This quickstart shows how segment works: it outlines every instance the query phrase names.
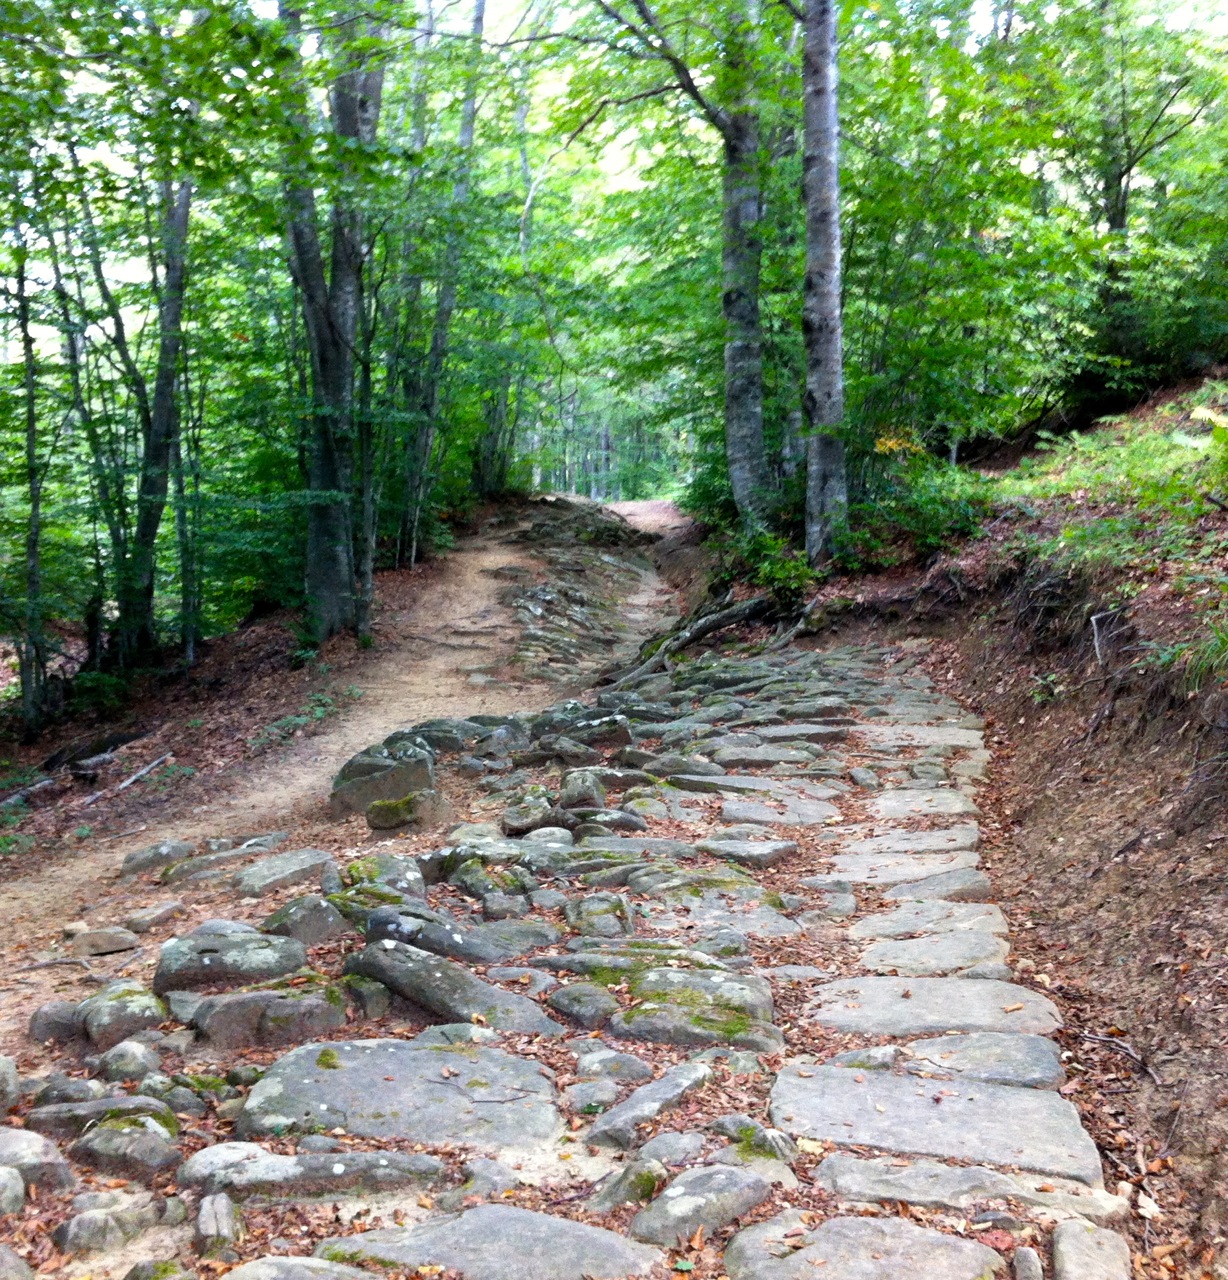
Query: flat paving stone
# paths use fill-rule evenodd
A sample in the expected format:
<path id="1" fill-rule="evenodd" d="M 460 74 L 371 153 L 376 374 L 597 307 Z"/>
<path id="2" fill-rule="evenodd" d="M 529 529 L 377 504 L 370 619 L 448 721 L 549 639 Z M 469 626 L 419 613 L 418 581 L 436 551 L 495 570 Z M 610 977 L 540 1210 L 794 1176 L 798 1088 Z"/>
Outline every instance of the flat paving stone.
<path id="1" fill-rule="evenodd" d="M 974 851 L 956 851 L 945 853 L 882 855 L 837 855 L 832 859 L 833 869 L 829 878 L 841 879 L 851 883 L 889 885 L 911 883 L 951 871 L 974 869 L 979 861 L 979 854 Z M 806 879 L 802 884 L 811 885 L 813 881 Z"/>
<path id="2" fill-rule="evenodd" d="M 961 792 L 951 789 L 929 789 L 891 788 L 875 794 L 869 800 L 870 811 L 880 820 L 903 819 L 915 817 L 937 815 L 975 815 L 980 812 L 974 802 Z"/>
<path id="3" fill-rule="evenodd" d="M 1054 1233 L 1053 1248 L 1055 1280 L 1130 1280 L 1132 1273 L 1129 1244 L 1121 1235 L 1083 1222 L 1068 1221 L 1059 1224 Z"/>
<path id="4" fill-rule="evenodd" d="M 764 776 L 727 774 L 719 776 L 678 775 L 670 779 L 670 785 L 698 793 L 765 794 L 787 799 L 804 798 L 815 800 L 829 800 L 840 794 L 834 788 L 803 778 L 776 778 Z"/>
<path id="5" fill-rule="evenodd" d="M 803 741 L 813 743 L 824 743 L 844 740 L 848 735 L 848 726 L 829 723 L 788 723 L 783 725 L 765 726 L 756 730 L 765 743 L 797 741 Z"/>
<path id="6" fill-rule="evenodd" d="M 785 1064 L 772 1090 L 770 1114 L 774 1125 L 794 1137 L 850 1145 L 875 1147 L 886 1152 L 967 1160 L 1065 1177 L 1097 1188 L 1102 1185 L 1100 1158 L 1094 1143 L 1082 1127 L 1077 1110 L 1067 1100 L 1047 1091 L 1011 1088 L 979 1082 L 954 1081 L 941 1087 L 907 1078 L 849 1068 Z"/>
<path id="7" fill-rule="evenodd" d="M 726 800 L 722 807 L 722 820 L 727 823 L 751 823 L 759 825 L 821 826 L 839 818 L 839 811 L 829 803 L 802 798 L 781 801 L 782 809 L 760 802 L 745 800 Z"/>
<path id="8" fill-rule="evenodd" d="M 906 831 L 894 831 L 876 836 L 857 839 L 843 845 L 841 852 L 851 854 L 887 854 L 936 852 L 977 849 L 980 842 L 980 830 L 976 824 L 966 824 L 946 829 L 910 832 Z"/>
<path id="9" fill-rule="evenodd" d="M 1034 1035 L 987 1032 L 976 1032 L 914 1041 L 905 1047 L 909 1055 L 904 1064 L 908 1072 L 953 1076 L 1018 1087 L 1057 1089 L 1066 1079 L 1058 1046 L 1046 1037 Z"/>
<path id="10" fill-rule="evenodd" d="M 526 1149 L 554 1141 L 563 1131 L 553 1085 L 541 1074 L 538 1064 L 477 1043 L 418 1047 L 401 1040 L 369 1040 L 307 1044 L 281 1057 L 252 1089 L 234 1127 L 238 1138 L 254 1138 L 340 1126 L 353 1135 L 376 1138 L 395 1137 L 417 1142 L 463 1142 L 490 1149 Z"/>
<path id="11" fill-rule="evenodd" d="M 868 947 L 861 956 L 861 964 L 875 973 L 896 973 L 902 976 L 938 976 L 955 973 L 985 964 L 1003 963 L 1009 951 L 1008 943 L 996 935 L 972 931 L 963 931 L 911 939 L 879 941 Z"/>
<path id="12" fill-rule="evenodd" d="M 1000 908 L 994 904 L 936 901 L 908 902 L 890 912 L 871 915 L 855 922 L 849 929 L 849 937 L 860 940 L 904 938 L 920 935 L 934 935 L 965 930 L 998 934 L 1005 934 L 1008 930 L 1007 922 Z"/>
<path id="13" fill-rule="evenodd" d="M 736 746 L 722 747 L 713 752 L 712 760 L 723 767 L 747 767 L 770 766 L 778 764 L 793 764 L 802 765 L 810 763 L 813 758 L 809 752 L 799 749 L 782 746 Z"/>
<path id="14" fill-rule="evenodd" d="M 700 853 L 707 853 L 741 865 L 762 868 L 772 867 L 796 852 L 798 847 L 794 841 L 717 840 L 698 841 L 695 847 Z"/>
<path id="15" fill-rule="evenodd" d="M 992 896 L 992 885 L 984 873 L 972 867 L 965 867 L 933 874 L 921 879 L 899 883 L 886 890 L 883 896 L 889 901 L 938 901 L 987 902 Z"/>
<path id="16" fill-rule="evenodd" d="M 842 979 L 815 988 L 805 1015 L 833 1029 L 876 1035 L 913 1036 L 958 1032 L 995 1031 L 1048 1035 L 1062 1026 L 1059 1012 L 1051 1000 L 1029 989 L 998 980 L 874 976 Z"/>
<path id="17" fill-rule="evenodd" d="M 271 855 L 236 873 L 231 880 L 235 890 L 242 896 L 257 897 L 284 887 L 310 880 L 318 880 L 325 870 L 336 865 L 333 855 L 325 851 L 307 848 Z"/>
<path id="18" fill-rule="evenodd" d="M 696 898 L 671 903 L 672 910 L 663 914 L 654 914 L 650 919 L 654 929 L 675 931 L 693 926 L 705 932 L 718 927 L 728 927 L 746 935 L 759 938 L 799 937 L 804 931 L 797 923 L 774 908 L 766 905 L 757 897 L 742 901 L 733 896 L 709 891 Z"/>
<path id="19" fill-rule="evenodd" d="M 881 746 L 912 746 L 921 747 L 944 746 L 968 749 L 982 748 L 984 744 L 982 731 L 947 725 L 860 724 L 852 732 L 859 740 Z"/>
<path id="20" fill-rule="evenodd" d="M 924 1159 L 904 1161 L 897 1157 L 867 1158 L 838 1151 L 823 1160 L 815 1174 L 816 1184 L 847 1202 L 898 1202 L 965 1212 L 987 1201 L 1016 1200 L 1036 1210 L 1039 1216 L 1062 1218 L 1076 1215 L 1100 1224 L 1117 1221 L 1129 1214 L 1130 1202 L 1111 1193 L 1064 1179 L 1018 1173 L 1014 1175 L 977 1165 L 955 1166 Z"/>
<path id="21" fill-rule="evenodd" d="M 807 1229 L 799 1210 L 789 1210 L 770 1221 L 747 1228 L 736 1235 L 725 1250 L 724 1267 L 730 1280 L 898 1280 L 901 1275 L 922 1277 L 926 1280 L 1006 1280 L 1006 1263 L 1001 1256 L 984 1245 L 917 1226 L 897 1218 L 832 1218 L 813 1229 Z"/>
<path id="22" fill-rule="evenodd" d="M 710 1235 L 769 1198 L 772 1189 L 769 1182 L 749 1169 L 717 1165 L 690 1169 L 679 1175 L 644 1209 L 639 1212 L 629 1225 L 628 1231 L 634 1238 L 668 1247 L 675 1245 L 680 1236 L 689 1240 L 701 1226 Z"/>
<path id="23" fill-rule="evenodd" d="M 618 1280 L 649 1275 L 664 1258 L 660 1250 L 597 1227 L 505 1205 L 481 1205 L 460 1214 L 436 1218 L 408 1228 L 378 1230 L 325 1241 L 315 1251 L 318 1257 L 408 1271 L 437 1267 L 458 1272 L 466 1280 L 575 1280 L 582 1275 L 597 1280 Z"/>

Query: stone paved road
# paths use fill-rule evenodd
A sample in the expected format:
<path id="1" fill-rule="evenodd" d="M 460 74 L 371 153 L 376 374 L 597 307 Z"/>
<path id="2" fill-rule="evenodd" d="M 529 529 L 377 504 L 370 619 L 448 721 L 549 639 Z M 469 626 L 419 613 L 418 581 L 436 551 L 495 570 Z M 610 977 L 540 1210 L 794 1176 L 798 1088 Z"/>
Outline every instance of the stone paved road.
<path id="1" fill-rule="evenodd" d="M 239 1262 L 235 1280 L 416 1274 L 504 1280 L 691 1274 L 735 1280 L 897 1280 L 904 1271 L 933 1280 L 1130 1280 L 1130 1249 L 1115 1229 L 1130 1207 L 1105 1189 L 1100 1155 L 1060 1089 L 1059 1010 L 1043 992 L 1015 983 L 1007 923 L 979 861 L 978 791 L 991 764 L 978 721 L 936 691 L 917 665 L 924 641 L 900 645 L 701 659 L 539 715 L 420 725 L 348 763 L 343 782 L 416 762 L 442 792 L 457 769 L 504 799 L 502 820 L 456 826 L 428 853 L 378 845 L 362 859 L 290 858 L 265 846 L 219 872 L 253 910 L 287 944 L 273 948 L 239 910 L 164 948 L 153 983 L 170 1012 L 140 982 L 105 990 L 89 1008 L 43 1009 L 36 1033 L 92 1041 L 94 1074 L 129 1083 L 46 1084 L 23 1129 L 0 1130 L 0 1187 L 59 1186 L 90 1169 L 151 1187 L 79 1196 L 61 1229 L 61 1248 L 85 1256 L 161 1230 L 185 1267 L 201 1256 Z M 237 1215 L 260 1198 L 342 1205 L 329 1223 L 259 1260 L 244 1253 Z M 224 1090 L 163 1073 L 159 1055 L 203 1053 L 210 1046 L 287 1050 L 264 1072 L 241 1067 Z M 173 1116 L 222 1115 L 224 1140 L 186 1154 Z M 132 862 L 190 891 L 181 848 Z M 290 941 L 344 938 L 343 975 Z M 429 1012 L 427 1031 L 399 1031 L 398 1015 Z M 296 898 L 272 892 L 285 868 L 294 867 Z M 117 1110 L 118 1092 L 136 1091 L 149 1106 Z"/>

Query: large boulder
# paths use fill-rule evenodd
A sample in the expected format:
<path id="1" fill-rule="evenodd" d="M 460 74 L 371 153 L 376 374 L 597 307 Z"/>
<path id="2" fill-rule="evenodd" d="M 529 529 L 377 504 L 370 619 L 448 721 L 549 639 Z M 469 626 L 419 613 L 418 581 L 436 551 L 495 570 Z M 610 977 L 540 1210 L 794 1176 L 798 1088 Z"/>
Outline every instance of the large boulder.
<path id="1" fill-rule="evenodd" d="M 254 1139 L 339 1125 L 358 1137 L 407 1139 L 412 1142 L 463 1143 L 486 1149 L 540 1150 L 564 1132 L 553 1085 L 542 1073 L 538 1063 L 477 1042 L 412 1044 L 401 1040 L 364 1040 L 305 1045 L 291 1051 L 272 1065 L 251 1091 L 235 1125 L 237 1136 Z"/>
<path id="2" fill-rule="evenodd" d="M 254 932 L 232 936 L 196 934 L 180 939 L 172 939 L 163 945 L 153 982 L 154 991 L 160 994 L 173 990 L 187 990 L 211 986 L 238 986 L 274 979 L 294 972 L 307 964 L 307 949 L 294 938 L 265 935 Z"/>
<path id="3" fill-rule="evenodd" d="M 167 1019 L 168 1013 L 164 1003 L 138 982 L 127 978 L 110 982 L 94 995 L 81 1002 L 78 1011 L 84 1031 L 93 1045 L 104 1052 L 140 1031 L 156 1027 Z"/>
<path id="4" fill-rule="evenodd" d="M 379 755 L 372 750 L 358 754 L 349 761 L 336 776 L 328 804 L 333 817 L 343 817 L 350 813 L 364 813 L 369 805 L 377 801 L 398 800 L 412 792 L 432 790 L 435 784 L 432 752 L 411 746 L 396 760 L 381 746 Z"/>

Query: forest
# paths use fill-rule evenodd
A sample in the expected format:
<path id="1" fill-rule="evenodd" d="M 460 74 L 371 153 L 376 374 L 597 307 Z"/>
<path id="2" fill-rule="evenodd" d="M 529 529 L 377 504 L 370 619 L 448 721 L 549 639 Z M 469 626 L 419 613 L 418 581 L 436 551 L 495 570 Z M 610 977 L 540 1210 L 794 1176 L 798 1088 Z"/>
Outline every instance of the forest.
<path id="1" fill-rule="evenodd" d="M 1061 437 L 1164 386 L 1212 374 L 1228 353 L 1228 141 L 1223 44 L 1205 15 L 1128 0 L 718 0 L 542 0 L 329 4 L 220 0 L 194 9 L 151 0 L 11 0 L 0 50 L 0 326 L 0 634 L 15 656 L 14 700 L 31 735 L 73 699 L 106 697 L 136 670 L 195 662 L 201 643 L 273 608 L 300 609 L 303 650 L 346 630 L 369 645 L 377 573 L 440 553 L 478 503 L 531 490 L 575 491 L 598 499 L 672 497 L 707 523 L 765 580 L 796 584 L 841 566 L 873 570 L 975 528 L 989 501 L 976 462 L 1027 432 Z"/>

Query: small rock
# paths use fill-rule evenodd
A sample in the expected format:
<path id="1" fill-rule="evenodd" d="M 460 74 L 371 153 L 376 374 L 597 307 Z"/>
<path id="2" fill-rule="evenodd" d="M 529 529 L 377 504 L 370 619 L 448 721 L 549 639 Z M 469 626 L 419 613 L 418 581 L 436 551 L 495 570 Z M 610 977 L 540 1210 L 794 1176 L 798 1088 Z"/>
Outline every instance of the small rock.
<path id="1" fill-rule="evenodd" d="M 18 1103 L 21 1097 L 21 1087 L 16 1065 L 12 1058 L 5 1056 L 0 1056 L 0 1114 L 6 1112 Z"/>
<path id="2" fill-rule="evenodd" d="M 388 1015 L 391 1009 L 392 993 L 382 983 L 357 975 L 350 975 L 345 981 L 346 990 L 353 1001 L 357 1004 L 362 1016 L 367 1019 L 378 1020 Z"/>
<path id="3" fill-rule="evenodd" d="M 562 1100 L 567 1109 L 577 1114 L 596 1115 L 606 1110 L 617 1101 L 620 1091 L 618 1083 L 609 1077 L 593 1080 L 581 1081 L 568 1087 L 563 1091 Z"/>
<path id="4" fill-rule="evenodd" d="M 559 795 L 558 807 L 562 809 L 575 809 L 579 808 L 604 809 L 606 804 L 606 789 L 595 773 L 584 770 L 575 770 L 566 776 Z"/>
<path id="5" fill-rule="evenodd" d="M 377 800 L 368 805 L 364 813 L 369 828 L 379 831 L 411 828 L 421 830 L 455 821 L 455 810 L 442 792 L 431 788 L 414 791 L 396 799 Z"/>
<path id="6" fill-rule="evenodd" d="M 197 932 L 186 938 L 172 940 L 163 945 L 152 986 L 156 993 L 209 986 L 235 986 L 277 978 L 294 972 L 307 964 L 307 953 L 302 943 L 291 938 L 252 932 L 231 937 Z"/>
<path id="7" fill-rule="evenodd" d="M 132 913 L 124 922 L 125 927 L 135 934 L 143 934 L 183 914 L 185 905 L 178 901 L 168 901 L 142 908 Z"/>
<path id="8" fill-rule="evenodd" d="M 729 1166 L 709 1166 L 684 1171 L 645 1209 L 635 1216 L 628 1229 L 633 1238 L 664 1245 L 674 1245 L 680 1237 L 689 1238 L 702 1226 L 710 1235 L 768 1199 L 771 1194 L 771 1185 L 757 1174 L 746 1169 Z"/>
<path id="9" fill-rule="evenodd" d="M 105 1091 L 104 1086 L 98 1080 L 77 1078 L 54 1072 L 45 1082 L 34 1096 L 35 1107 L 40 1107 L 61 1103 L 89 1102 L 101 1097 Z"/>
<path id="10" fill-rule="evenodd" d="M 616 937 L 635 933 L 631 903 L 625 896 L 612 893 L 597 893 L 569 901 L 564 908 L 565 917 L 568 923 L 582 935 L 598 937 Z"/>
<path id="11" fill-rule="evenodd" d="M 554 990 L 547 998 L 547 1002 L 552 1008 L 568 1017 L 582 1027 L 592 1030 L 602 1027 L 620 1007 L 617 1000 L 603 987 L 589 983 L 573 983 Z"/>
<path id="12" fill-rule="evenodd" d="M 671 1132 L 667 1131 L 659 1134 L 644 1144 L 639 1151 L 640 1158 L 659 1161 L 664 1165 L 676 1167 L 690 1163 L 698 1157 L 706 1145 L 704 1137 L 700 1132 Z"/>
<path id="13" fill-rule="evenodd" d="M 625 1082 L 641 1082 L 653 1078 L 653 1071 L 650 1065 L 634 1055 L 603 1047 L 598 1047 L 578 1054 L 576 1074 L 581 1079 L 609 1078 Z"/>
<path id="14" fill-rule="evenodd" d="M 1053 1235 L 1053 1255 L 1056 1280 L 1130 1280 L 1132 1273 L 1129 1244 L 1121 1235 L 1076 1219 L 1071 1219 L 1058 1224 Z"/>
<path id="15" fill-rule="evenodd" d="M 549 889 L 540 889 L 532 892 L 528 895 L 529 899 L 533 906 L 540 910 L 560 910 L 564 908 L 569 900 L 567 895 L 561 891 Z"/>
<path id="16" fill-rule="evenodd" d="M 103 1079 L 114 1082 L 140 1080 L 152 1072 L 158 1071 L 162 1063 L 158 1054 L 148 1046 L 132 1040 L 124 1040 L 103 1053 L 99 1061 L 99 1072 Z"/>
<path id="17" fill-rule="evenodd" d="M 194 853 L 196 847 L 192 844 L 175 840 L 167 840 L 132 851 L 125 857 L 120 870 L 121 876 L 132 876 L 186 859 Z"/>
<path id="18" fill-rule="evenodd" d="M 182 1159 L 180 1152 L 172 1145 L 170 1133 L 149 1116 L 138 1116 L 105 1120 L 84 1134 L 69 1150 L 74 1159 L 111 1176 L 148 1181 L 160 1173 L 178 1166 Z"/>
<path id="19" fill-rule="evenodd" d="M 305 881 L 317 879 L 334 863 L 333 855 L 324 851 L 309 848 L 281 853 L 264 858 L 236 873 L 231 880 L 234 888 L 242 897 L 257 897 Z"/>
<path id="20" fill-rule="evenodd" d="M 242 1231 L 241 1219 L 234 1203 L 226 1193 L 216 1193 L 203 1197 L 199 1205 L 194 1232 L 195 1248 L 205 1257 L 228 1261 L 238 1260 L 234 1249 L 240 1238 Z"/>
<path id="21" fill-rule="evenodd" d="M 84 1034 L 84 1018 L 77 1003 L 65 1001 L 51 1001 L 39 1006 L 32 1015 L 28 1028 L 28 1037 L 36 1043 L 68 1043 Z"/>
<path id="22" fill-rule="evenodd" d="M 660 1251 L 631 1241 L 616 1233 L 560 1217 L 497 1204 L 475 1206 L 461 1214 L 431 1219 L 411 1227 L 379 1230 L 327 1240 L 317 1247 L 316 1255 L 410 1271 L 436 1266 L 454 1270 L 468 1280 L 573 1280 L 582 1275 L 597 1280 L 623 1280 L 648 1276 L 663 1259 Z M 354 1280 L 370 1280 L 370 1271 L 355 1272 Z M 234 1280 L 265 1280 L 233 1273 Z"/>
<path id="23" fill-rule="evenodd" d="M 625 1204 L 644 1203 L 651 1201 L 670 1178 L 665 1165 L 654 1159 L 641 1154 L 621 1170 L 609 1175 L 599 1183 L 595 1191 L 584 1204 L 587 1211 L 594 1213 L 606 1213 Z"/>
<path id="24" fill-rule="evenodd" d="M 34 1273 L 27 1263 L 14 1251 L 7 1245 L 0 1244 L 0 1280 L 35 1280 Z"/>
<path id="25" fill-rule="evenodd" d="M 689 1062 L 671 1068 L 659 1078 L 635 1090 L 627 1099 L 599 1117 L 590 1130 L 588 1140 L 593 1145 L 627 1150 L 635 1145 L 636 1128 L 675 1106 L 689 1093 L 707 1083 L 712 1073 L 705 1064 Z"/>
<path id="26" fill-rule="evenodd" d="M 344 917 L 333 905 L 319 895 L 306 895 L 292 900 L 276 910 L 263 921 L 260 928 L 263 933 L 292 938 L 310 948 L 345 933 L 349 927 Z"/>
<path id="27" fill-rule="evenodd" d="M 79 1007 L 86 1032 L 93 1046 L 104 1052 L 120 1042 L 142 1031 L 155 1028 L 167 1018 L 167 1009 L 160 999 L 135 981 L 123 979 L 106 984 L 99 992 L 83 1001 Z"/>
<path id="28" fill-rule="evenodd" d="M 0 1166 L 0 1215 L 19 1213 L 23 1208 L 25 1200 L 25 1184 L 21 1174 L 18 1170 L 9 1166 Z"/>
<path id="29" fill-rule="evenodd" d="M 1014 1280 L 1044 1280 L 1043 1266 L 1039 1255 L 1033 1248 L 1022 1246 L 1016 1249 L 1013 1259 L 1013 1272 Z"/>
<path id="30" fill-rule="evenodd" d="M 76 1186 L 76 1179 L 66 1159 L 57 1146 L 44 1135 L 26 1130 L 0 1128 L 0 1165 L 16 1169 L 26 1187 L 37 1186 L 44 1189 L 60 1190 Z"/>
<path id="31" fill-rule="evenodd" d="M 483 914 L 487 920 L 499 920 L 511 918 L 523 918 L 529 914 L 530 906 L 528 899 L 521 895 L 511 895 L 498 891 L 485 893 L 481 899 Z"/>

